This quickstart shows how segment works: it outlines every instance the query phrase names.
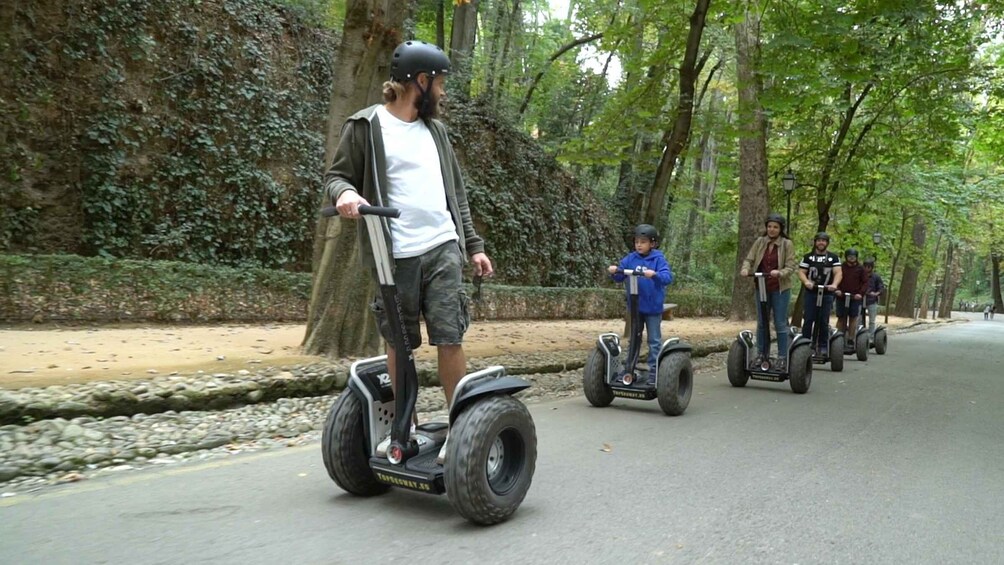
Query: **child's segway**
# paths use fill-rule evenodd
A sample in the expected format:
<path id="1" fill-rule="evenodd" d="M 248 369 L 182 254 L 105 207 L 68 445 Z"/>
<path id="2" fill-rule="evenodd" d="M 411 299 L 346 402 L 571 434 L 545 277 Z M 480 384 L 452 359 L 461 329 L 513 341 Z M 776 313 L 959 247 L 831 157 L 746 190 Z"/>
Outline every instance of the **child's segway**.
<path id="1" fill-rule="evenodd" d="M 792 334 L 788 349 L 788 362 L 787 367 L 780 366 L 777 358 L 768 357 L 757 362 L 757 350 L 754 344 L 753 333 L 749 330 L 742 330 L 730 348 L 727 364 L 728 379 L 733 387 L 744 387 L 750 379 L 774 382 L 783 382 L 788 379 L 793 393 L 804 394 L 810 389 L 812 373 L 811 346 L 810 340 L 798 334 Z M 758 314 L 762 316 L 765 322 L 767 339 L 767 350 L 770 350 L 770 312 L 768 306 L 765 274 L 758 272 L 751 275 L 756 278 L 758 297 Z"/>
<path id="2" fill-rule="evenodd" d="M 843 368 L 845 341 L 845 333 L 834 328 L 829 328 L 828 321 L 828 316 L 824 316 L 822 305 L 825 294 L 832 294 L 832 291 L 827 291 L 824 285 L 815 284 L 817 313 L 816 319 L 814 323 L 812 343 L 813 351 L 812 362 L 816 364 L 824 364 L 829 363 L 832 372 L 842 372 Z M 826 352 L 821 352 L 817 350 L 818 338 L 821 332 L 828 332 L 828 348 Z"/>
<path id="3" fill-rule="evenodd" d="M 855 355 L 859 361 L 867 361 L 868 355 L 868 333 L 858 331 L 853 341 L 845 339 L 844 355 Z M 849 322 L 850 316 L 850 307 L 853 301 L 852 293 L 844 292 L 844 310 Z M 858 327 L 860 330 L 860 323 Z"/>
<path id="4" fill-rule="evenodd" d="M 634 270 L 622 270 L 628 278 L 631 337 L 628 351 L 623 355 L 619 336 L 613 332 L 599 335 L 595 349 L 588 356 L 583 375 L 583 387 L 586 398 L 594 407 L 607 407 L 615 397 L 643 400 L 658 399 L 659 406 L 666 415 L 675 416 L 683 414 L 689 404 L 693 387 L 693 371 L 690 358 L 692 347 L 678 338 L 667 339 L 662 345 L 658 357 L 655 383 L 651 382 L 636 366 L 639 360 L 643 328 L 639 307 L 638 284 L 637 277 L 643 276 L 642 266 Z"/>
<path id="5" fill-rule="evenodd" d="M 449 426 L 444 422 L 420 424 L 412 434 L 418 383 L 414 359 L 400 311 L 400 303 L 393 277 L 393 262 L 387 245 L 389 237 L 384 217 L 399 218 L 400 211 L 390 208 L 359 206 L 373 249 L 381 293 L 392 334 L 398 374 L 393 391 L 385 355 L 353 363 L 347 386 L 329 411 L 322 433 L 323 461 L 330 477 L 346 492 L 362 496 L 381 494 L 393 486 L 434 494 L 446 493 L 453 507 L 468 520 L 484 525 L 504 521 L 516 511 L 530 487 L 536 461 L 536 439 L 534 421 L 525 406 L 511 395 L 530 386 L 524 380 L 507 376 L 503 367 L 495 366 L 467 375 L 457 384 L 449 410 Z M 338 213 L 329 207 L 321 213 L 332 215 Z M 445 459 L 438 458 L 445 442 Z M 389 445 L 381 445 L 389 433 Z"/>
<path id="6" fill-rule="evenodd" d="M 887 331 L 885 325 L 877 325 L 873 331 L 866 328 L 866 322 L 863 320 L 859 323 L 858 332 L 859 337 L 863 332 L 867 337 L 868 347 L 875 349 L 876 354 L 883 355 L 887 352 Z"/>

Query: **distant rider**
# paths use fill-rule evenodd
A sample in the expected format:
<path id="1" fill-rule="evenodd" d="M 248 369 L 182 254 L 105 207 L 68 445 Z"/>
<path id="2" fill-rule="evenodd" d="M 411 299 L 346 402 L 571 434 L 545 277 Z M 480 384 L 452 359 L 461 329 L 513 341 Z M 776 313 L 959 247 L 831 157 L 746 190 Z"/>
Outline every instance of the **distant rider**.
<path id="1" fill-rule="evenodd" d="M 819 232 L 815 235 L 813 251 L 805 255 L 799 265 L 799 277 L 806 290 L 803 301 L 804 317 L 802 335 L 811 340 L 813 336 L 814 323 L 819 319 L 822 327 L 816 328 L 818 332 L 814 345 L 817 355 L 826 356 L 829 338 L 827 328 L 833 300 L 832 292 L 836 290 L 842 279 L 841 264 L 839 257 L 834 253 L 827 251 L 831 237 L 825 232 Z M 816 305 L 817 298 L 816 291 L 820 286 L 827 292 L 823 297 L 821 307 Z"/>
<path id="2" fill-rule="evenodd" d="M 858 261 L 858 250 L 851 248 L 845 251 L 845 259 L 842 265 L 842 277 L 836 293 L 836 305 L 837 329 L 846 332 L 847 338 L 846 344 L 854 344 L 857 330 L 857 323 L 863 299 L 867 292 L 868 286 L 868 277 L 863 266 Z M 844 295 L 851 295 L 851 302 L 849 306 L 845 306 Z"/>
<path id="3" fill-rule="evenodd" d="M 866 304 L 868 316 L 868 329 L 871 333 L 875 331 L 878 308 L 881 295 L 885 293 L 886 289 L 883 281 L 880 275 L 874 271 L 876 260 L 873 258 L 868 258 L 863 264 L 865 272 L 868 278 L 868 285 L 866 295 Z"/>
<path id="4" fill-rule="evenodd" d="M 745 277 L 751 275 L 751 270 L 755 266 L 755 271 L 767 274 L 766 280 L 767 290 L 767 309 L 761 308 L 758 300 L 757 342 L 759 355 L 755 361 L 756 366 L 769 357 L 770 345 L 768 330 L 768 316 L 772 310 L 778 351 L 776 368 L 782 371 L 786 369 L 789 340 L 787 316 L 791 292 L 791 276 L 796 268 L 796 258 L 793 244 L 785 232 L 785 219 L 777 213 L 770 213 L 765 220 L 765 234 L 755 240 L 741 266 L 740 274 Z"/>

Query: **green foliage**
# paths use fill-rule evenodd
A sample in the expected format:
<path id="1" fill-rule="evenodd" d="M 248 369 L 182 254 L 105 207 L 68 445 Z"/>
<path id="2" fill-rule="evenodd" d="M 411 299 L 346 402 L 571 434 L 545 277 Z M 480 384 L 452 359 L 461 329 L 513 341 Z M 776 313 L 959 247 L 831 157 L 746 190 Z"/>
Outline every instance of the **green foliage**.
<path id="1" fill-rule="evenodd" d="M 302 23 L 303 9 L 285 8 L 267 0 L 226 0 L 217 3 L 165 0 L 94 0 L 66 3 L 60 13 L 29 2 L 14 5 L 16 26 L 1 61 L 16 75 L 0 94 L 4 116 L 17 114 L 16 120 L 6 121 L 12 142 L 0 147 L 0 159 L 7 168 L 0 186 L 0 209 L 14 210 L 0 215 L 1 250 L 68 250 L 111 257 L 153 257 L 220 264 L 304 268 L 310 255 L 323 149 L 322 131 L 327 108 L 334 37 Z M 46 218 L 74 217 L 76 222 L 38 226 L 39 239 L 27 247 L 15 237 L 29 210 L 41 210 Z"/>
<path id="2" fill-rule="evenodd" d="M 10 322 L 37 321 L 158 321 L 166 322 L 251 321 L 283 321 L 304 319 L 311 288 L 310 275 L 255 268 L 214 267 L 181 262 L 120 260 L 63 255 L 0 255 L 0 319 Z"/>

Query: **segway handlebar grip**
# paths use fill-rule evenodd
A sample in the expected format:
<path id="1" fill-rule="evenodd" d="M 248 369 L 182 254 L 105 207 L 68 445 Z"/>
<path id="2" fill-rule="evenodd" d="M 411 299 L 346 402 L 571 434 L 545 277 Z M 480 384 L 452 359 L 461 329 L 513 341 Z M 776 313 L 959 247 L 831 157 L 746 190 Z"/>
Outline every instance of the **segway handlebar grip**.
<path id="1" fill-rule="evenodd" d="M 401 210 L 397 208 L 366 205 L 358 205 L 358 211 L 360 215 L 372 215 L 393 218 L 400 218 L 401 214 Z"/>
<path id="2" fill-rule="evenodd" d="M 358 210 L 361 215 L 373 215 L 394 218 L 399 218 L 401 214 L 400 210 L 396 208 L 365 205 L 359 205 Z M 331 217 L 339 215 L 338 209 L 332 206 L 321 208 L 320 214 L 324 217 Z"/>

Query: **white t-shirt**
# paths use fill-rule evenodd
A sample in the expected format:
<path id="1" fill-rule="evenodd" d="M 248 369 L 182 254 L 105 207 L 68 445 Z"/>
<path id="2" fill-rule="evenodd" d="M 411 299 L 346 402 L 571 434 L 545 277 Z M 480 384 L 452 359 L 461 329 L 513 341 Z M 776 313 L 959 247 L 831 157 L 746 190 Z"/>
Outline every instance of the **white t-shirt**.
<path id="1" fill-rule="evenodd" d="M 393 252 L 394 258 L 406 258 L 418 256 L 444 243 L 458 239 L 452 216 L 448 208 L 442 171 L 436 144 L 426 124 L 420 119 L 410 123 L 401 121 L 382 106 L 377 109 L 386 156 L 389 206 L 401 209 L 401 218 L 390 220 Z"/>

